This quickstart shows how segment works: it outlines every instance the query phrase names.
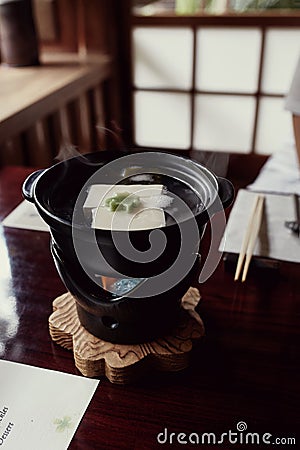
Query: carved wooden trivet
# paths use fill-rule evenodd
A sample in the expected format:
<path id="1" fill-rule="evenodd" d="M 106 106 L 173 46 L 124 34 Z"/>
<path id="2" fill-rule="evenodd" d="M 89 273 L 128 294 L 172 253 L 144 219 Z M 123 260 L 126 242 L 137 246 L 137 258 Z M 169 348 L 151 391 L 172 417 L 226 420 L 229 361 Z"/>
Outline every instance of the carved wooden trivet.
<path id="1" fill-rule="evenodd" d="M 195 310 L 200 298 L 199 290 L 191 287 L 182 299 L 183 309 L 181 319 L 173 334 L 159 338 L 151 342 L 140 344 L 127 345 L 115 344 L 101 340 L 88 332 L 79 322 L 74 297 L 69 293 L 64 294 L 53 301 L 53 312 L 49 318 L 49 329 L 52 340 L 64 348 L 73 351 L 75 365 L 84 376 L 91 377 L 97 377 L 105 375 L 112 383 L 125 384 L 133 381 L 148 370 L 171 371 L 179 371 L 187 367 L 194 340 L 200 339 L 204 334 L 204 326 L 202 320 Z"/>

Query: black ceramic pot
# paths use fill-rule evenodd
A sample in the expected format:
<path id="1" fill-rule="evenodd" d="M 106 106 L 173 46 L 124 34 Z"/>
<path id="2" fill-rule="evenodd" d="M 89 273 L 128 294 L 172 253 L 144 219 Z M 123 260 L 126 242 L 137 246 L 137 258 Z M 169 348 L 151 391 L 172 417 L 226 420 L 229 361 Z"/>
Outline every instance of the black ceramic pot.
<path id="1" fill-rule="evenodd" d="M 188 159 L 167 153 L 150 152 L 127 155 L 122 152 L 107 151 L 78 156 L 57 164 L 43 171 L 35 172 L 28 177 L 23 186 L 23 196 L 35 204 L 39 213 L 49 226 L 51 234 L 51 250 L 58 271 L 67 288 L 75 298 L 79 318 L 83 326 L 94 335 L 107 341 L 119 343 L 138 343 L 148 341 L 158 336 L 168 333 L 177 321 L 180 311 L 180 300 L 191 284 L 198 268 L 197 255 L 205 226 L 211 216 L 217 211 L 228 206 L 232 201 L 234 194 L 233 187 L 228 180 L 217 177 L 203 166 Z M 145 173 L 148 177 L 144 178 L 146 184 L 165 184 L 169 192 L 180 200 L 181 196 L 190 213 L 175 220 L 170 216 L 159 232 L 164 234 L 165 244 L 163 250 L 155 259 L 140 261 L 120 251 L 116 245 L 116 240 L 121 243 L 128 238 L 136 250 L 143 253 L 149 249 L 152 230 L 124 231 L 92 230 L 83 213 L 83 205 L 87 195 L 88 187 L 93 184 L 141 183 L 141 178 L 134 175 L 124 175 L 124 170 L 133 158 L 138 174 Z M 120 273 L 125 280 L 135 280 L 136 286 L 131 290 L 122 294 L 104 289 L 99 284 L 99 278 L 107 277 L 120 280 Z M 169 279 L 167 275 L 176 265 L 178 277 Z M 184 249 L 185 255 L 182 264 L 179 256 Z M 183 242 L 182 235 L 188 236 Z"/>

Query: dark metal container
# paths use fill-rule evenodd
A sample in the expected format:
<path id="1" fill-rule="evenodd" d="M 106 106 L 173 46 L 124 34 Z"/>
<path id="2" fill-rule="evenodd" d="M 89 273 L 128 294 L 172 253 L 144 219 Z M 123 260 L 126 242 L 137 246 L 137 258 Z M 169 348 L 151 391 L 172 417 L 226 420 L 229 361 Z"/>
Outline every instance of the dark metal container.
<path id="1" fill-rule="evenodd" d="M 139 153 L 130 155 L 136 164 L 146 173 L 154 174 L 154 179 L 158 173 L 167 173 L 171 181 L 167 189 L 171 192 L 181 182 L 186 188 L 183 203 L 189 200 L 190 216 L 176 221 L 171 221 L 159 229 L 165 240 L 164 250 L 153 260 L 141 261 L 121 251 L 116 245 L 116 241 L 123 242 L 128 238 L 138 252 L 146 251 L 153 237 L 152 230 L 126 231 L 92 230 L 86 222 L 82 209 L 87 193 L 87 187 L 92 184 L 113 184 L 127 182 L 121 173 L 127 161 L 123 152 L 114 152 L 108 151 L 79 156 L 57 164 L 43 171 L 36 172 L 29 176 L 23 186 L 23 196 L 35 204 L 39 213 L 49 226 L 51 234 L 51 250 L 58 271 L 67 288 L 75 298 L 79 318 L 83 326 L 94 335 L 111 342 L 124 343 L 145 342 L 170 331 L 177 321 L 180 311 L 180 300 L 195 278 L 199 262 L 197 257 L 203 232 L 210 217 L 217 211 L 228 206 L 232 201 L 234 193 L 232 185 L 228 180 L 217 177 L 203 166 L 188 159 L 167 153 L 151 152 Z M 120 272 L 124 278 L 139 280 L 136 287 L 127 293 L 119 295 L 103 288 L 98 281 L 98 276 L 120 279 Z M 182 264 L 179 255 L 185 252 Z M 176 266 L 175 278 L 170 275 Z M 134 177 L 127 177 L 132 184 Z M 101 171 L 101 178 L 95 178 Z M 79 255 L 83 248 L 83 258 Z M 149 159 L 150 163 L 144 163 Z"/>

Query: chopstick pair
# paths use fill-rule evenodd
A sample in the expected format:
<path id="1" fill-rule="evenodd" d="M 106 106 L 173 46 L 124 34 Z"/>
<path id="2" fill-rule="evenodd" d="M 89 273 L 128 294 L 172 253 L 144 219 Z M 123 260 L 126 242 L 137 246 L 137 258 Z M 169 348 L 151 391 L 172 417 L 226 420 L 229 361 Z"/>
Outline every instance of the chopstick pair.
<path id="1" fill-rule="evenodd" d="M 242 269 L 243 262 L 245 261 L 244 267 L 242 275 L 242 282 L 245 281 L 250 263 L 255 245 L 260 228 L 263 215 L 264 197 L 263 195 L 256 195 L 253 206 L 245 233 L 238 259 L 234 280 L 238 280 Z"/>

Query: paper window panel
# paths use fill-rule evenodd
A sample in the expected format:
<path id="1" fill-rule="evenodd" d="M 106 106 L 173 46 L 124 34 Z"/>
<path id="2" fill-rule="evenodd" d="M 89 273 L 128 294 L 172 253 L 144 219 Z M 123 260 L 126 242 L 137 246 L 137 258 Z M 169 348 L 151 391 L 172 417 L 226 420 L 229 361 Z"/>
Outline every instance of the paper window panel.
<path id="1" fill-rule="evenodd" d="M 200 29 L 197 32 L 196 71 L 196 89 L 204 91 L 234 92 L 249 93 L 257 92 L 259 70 L 259 66 L 262 38 L 260 30 L 256 28 L 238 29 L 221 28 Z"/>
<path id="2" fill-rule="evenodd" d="M 255 149 L 257 153 L 266 154 L 270 154 L 283 148 L 293 137 L 292 117 L 289 111 L 284 110 L 284 100 L 279 98 L 272 98 L 264 97 L 266 98 L 261 98 L 259 106 L 257 132 Z"/>
<path id="3" fill-rule="evenodd" d="M 196 95 L 195 104 L 194 145 L 194 149 L 214 151 L 226 151 L 231 152 L 246 153 L 250 152 L 254 124 L 255 110 L 255 98 L 248 96 L 210 95 Z"/>
<path id="4" fill-rule="evenodd" d="M 190 146 L 190 132 L 191 110 L 190 106 L 191 102 L 189 94 L 178 93 L 140 92 L 135 93 L 134 97 L 135 117 L 135 138 L 136 144 L 143 146 L 182 149 L 188 149 Z"/>
<path id="5" fill-rule="evenodd" d="M 264 61 L 262 75 L 262 91 L 265 93 L 286 94 L 289 89 L 298 58 L 300 54 L 300 29 L 277 29 L 274 28 L 266 30 L 266 34 Z"/>
<path id="6" fill-rule="evenodd" d="M 191 29 L 187 28 L 177 28 L 152 27 L 138 28 L 133 29 L 133 57 L 134 65 L 133 69 L 134 75 L 134 85 L 139 88 L 165 88 L 190 89 L 192 81 L 193 53 L 193 34 Z"/>

